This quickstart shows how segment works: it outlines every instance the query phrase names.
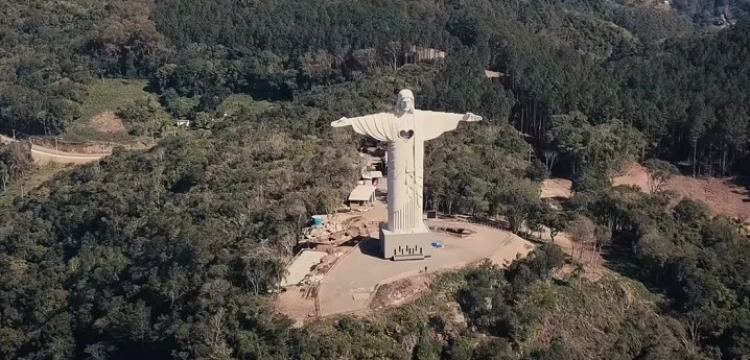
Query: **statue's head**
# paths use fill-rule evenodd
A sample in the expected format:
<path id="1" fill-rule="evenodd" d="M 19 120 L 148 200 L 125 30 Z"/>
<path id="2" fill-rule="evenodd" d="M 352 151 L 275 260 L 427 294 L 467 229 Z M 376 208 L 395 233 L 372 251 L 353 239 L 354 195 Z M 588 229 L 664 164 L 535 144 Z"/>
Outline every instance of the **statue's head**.
<path id="1" fill-rule="evenodd" d="M 398 97 L 396 105 L 396 112 L 401 113 L 412 113 L 415 108 L 415 99 L 412 91 L 407 89 L 403 89 L 398 93 Z"/>

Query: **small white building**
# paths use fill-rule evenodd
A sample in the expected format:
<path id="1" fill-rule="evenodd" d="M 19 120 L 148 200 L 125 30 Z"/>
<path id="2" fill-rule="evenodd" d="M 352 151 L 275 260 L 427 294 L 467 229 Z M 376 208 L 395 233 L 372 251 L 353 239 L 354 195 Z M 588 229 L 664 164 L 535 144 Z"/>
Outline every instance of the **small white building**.
<path id="1" fill-rule="evenodd" d="M 351 207 L 360 207 L 367 206 L 371 204 L 375 201 L 375 194 L 376 186 L 369 184 L 363 185 L 358 185 L 350 194 L 348 198 L 348 205 Z"/>
<path id="2" fill-rule="evenodd" d="M 499 78 L 503 76 L 503 74 L 499 72 L 487 70 L 485 70 L 485 77 L 489 79 L 494 79 Z"/>
<path id="3" fill-rule="evenodd" d="M 366 171 L 366 170 L 362 172 L 361 177 L 365 182 L 365 184 L 370 184 L 376 186 L 378 185 L 378 183 L 383 176 L 382 172 L 380 171 Z"/>

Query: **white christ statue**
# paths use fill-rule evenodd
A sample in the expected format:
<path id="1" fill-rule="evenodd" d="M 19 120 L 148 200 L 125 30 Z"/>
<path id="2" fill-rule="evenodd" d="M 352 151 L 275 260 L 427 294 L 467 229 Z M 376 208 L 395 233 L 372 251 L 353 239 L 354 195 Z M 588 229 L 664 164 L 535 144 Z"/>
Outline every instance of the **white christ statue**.
<path id="1" fill-rule="evenodd" d="M 420 233 L 428 232 L 422 217 L 423 212 L 424 142 L 436 138 L 445 132 L 455 130 L 460 121 L 478 121 L 482 118 L 471 113 L 462 114 L 426 111 L 415 109 L 413 92 L 405 88 L 399 92 L 397 102 L 393 111 L 353 118 L 342 118 L 330 124 L 334 127 L 351 126 L 355 132 L 388 143 L 387 156 L 388 182 L 387 199 L 388 217 L 387 230 L 397 234 Z"/>

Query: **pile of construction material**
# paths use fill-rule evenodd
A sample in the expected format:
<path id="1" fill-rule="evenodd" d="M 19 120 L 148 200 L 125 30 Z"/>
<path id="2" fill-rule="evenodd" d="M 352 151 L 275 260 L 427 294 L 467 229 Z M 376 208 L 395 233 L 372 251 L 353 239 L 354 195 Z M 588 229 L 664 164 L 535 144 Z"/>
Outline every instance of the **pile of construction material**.
<path id="1" fill-rule="evenodd" d="M 303 229 L 303 242 L 316 243 L 320 244 L 335 243 L 337 244 L 356 236 L 366 235 L 372 231 L 377 231 L 377 222 L 366 223 L 362 222 L 362 215 L 354 215 L 352 216 L 330 216 L 323 219 L 322 223 Z"/>
<path id="2" fill-rule="evenodd" d="M 319 241 L 324 239 L 328 239 L 332 235 L 341 232 L 345 229 L 343 224 L 341 222 L 334 220 L 329 216 L 327 216 L 322 219 L 323 220 L 321 225 L 315 225 L 308 227 L 303 230 L 303 236 L 305 240 L 312 241 Z"/>
<path id="3" fill-rule="evenodd" d="M 467 238 L 475 234 L 476 230 L 465 226 L 461 226 L 457 224 L 438 224 L 429 226 L 431 231 L 439 233 L 444 233 L 456 237 L 463 238 Z"/>

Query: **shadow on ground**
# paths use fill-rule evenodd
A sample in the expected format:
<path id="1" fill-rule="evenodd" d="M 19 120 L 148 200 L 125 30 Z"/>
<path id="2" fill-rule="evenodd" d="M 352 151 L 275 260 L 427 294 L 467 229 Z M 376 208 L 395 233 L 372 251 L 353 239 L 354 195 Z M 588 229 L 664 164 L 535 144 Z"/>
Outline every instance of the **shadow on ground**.
<path id="1" fill-rule="evenodd" d="M 380 190 L 381 189 L 376 189 L 375 194 L 377 200 L 387 204 L 387 192 Z M 383 180 L 381 179 L 381 181 L 385 181 Z"/>
<path id="2" fill-rule="evenodd" d="M 654 293 L 661 293 L 662 291 L 659 287 L 654 285 L 651 281 L 652 280 L 645 277 L 643 270 L 632 256 L 631 249 L 625 246 L 616 246 L 618 245 L 605 247 L 603 254 L 604 262 L 605 267 L 623 276 L 642 283 L 647 289 Z"/>
<path id="3" fill-rule="evenodd" d="M 750 200 L 748 197 L 750 197 L 750 176 L 744 175 L 739 175 L 741 176 L 736 176 L 731 179 L 730 182 L 735 185 L 739 187 L 744 188 L 744 191 L 732 191 L 736 194 L 740 195 L 747 197 L 741 200 L 744 202 L 750 202 Z"/>
<path id="4" fill-rule="evenodd" d="M 368 236 L 355 236 L 355 237 L 340 244 L 339 246 L 345 246 L 352 247 L 356 246 L 369 238 Z"/>
<path id="5" fill-rule="evenodd" d="M 382 252 L 380 246 L 379 239 L 368 237 L 361 237 L 362 239 L 359 244 L 359 249 L 362 254 L 374 257 L 382 260 Z"/>

